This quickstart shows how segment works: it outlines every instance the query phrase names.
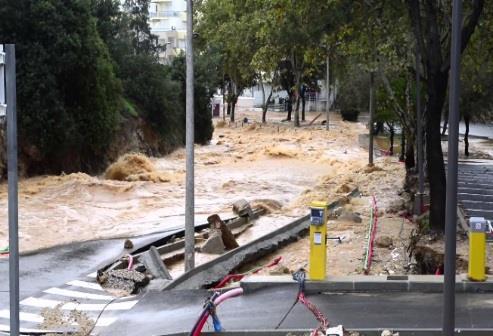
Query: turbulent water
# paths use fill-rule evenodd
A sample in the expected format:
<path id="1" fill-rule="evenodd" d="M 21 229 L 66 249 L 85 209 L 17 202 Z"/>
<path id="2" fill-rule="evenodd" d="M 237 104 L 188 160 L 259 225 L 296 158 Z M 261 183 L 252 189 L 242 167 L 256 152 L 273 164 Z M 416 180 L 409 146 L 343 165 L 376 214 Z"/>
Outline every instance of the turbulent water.
<path id="1" fill-rule="evenodd" d="M 295 129 L 287 124 L 275 122 L 268 125 L 252 124 L 243 127 L 239 124 L 216 128 L 211 144 L 206 146 L 196 146 L 196 170 L 195 187 L 196 222 L 203 222 L 213 212 L 225 217 L 231 215 L 231 205 L 236 199 L 244 198 L 250 201 L 259 200 L 276 200 L 284 206 L 276 213 L 271 214 L 249 235 L 255 235 L 269 231 L 286 222 L 288 218 L 305 214 L 307 203 L 314 199 L 335 195 L 343 184 L 354 186 L 358 183 L 358 175 L 364 165 L 367 154 L 358 144 L 358 134 L 366 132 L 364 125 L 334 121 L 335 125 L 328 133 L 322 125 Z M 179 150 L 163 158 L 151 158 L 156 171 L 167 175 L 166 182 L 138 181 L 115 181 L 80 173 L 61 176 L 44 176 L 21 180 L 19 197 L 20 249 L 25 252 L 76 241 L 116 237 L 126 237 L 178 227 L 184 225 L 185 150 Z M 6 185 L 2 184 L 0 192 L 0 207 L 3 220 L 0 224 L 0 248 L 7 245 L 7 202 Z M 308 113 L 308 120 L 314 117 Z"/>

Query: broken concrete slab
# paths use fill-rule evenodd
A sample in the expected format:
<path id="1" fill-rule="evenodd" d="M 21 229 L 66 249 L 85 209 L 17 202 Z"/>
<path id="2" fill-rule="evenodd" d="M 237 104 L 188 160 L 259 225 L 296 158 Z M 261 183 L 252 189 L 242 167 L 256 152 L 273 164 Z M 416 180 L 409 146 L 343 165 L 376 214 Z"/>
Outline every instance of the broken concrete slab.
<path id="1" fill-rule="evenodd" d="M 202 253 L 213 254 L 222 254 L 225 250 L 225 246 L 222 237 L 221 231 L 216 229 L 214 229 L 210 231 L 209 237 L 200 249 Z"/>
<path id="2" fill-rule="evenodd" d="M 253 218 L 254 215 L 250 205 L 246 200 L 242 199 L 238 200 L 233 203 L 233 212 L 242 217 L 245 216 L 249 216 L 247 217 Z"/>
<path id="3" fill-rule="evenodd" d="M 141 261 L 145 266 L 147 270 L 151 273 L 154 278 L 166 279 L 167 280 L 172 280 L 171 274 L 169 272 L 161 258 L 159 252 L 155 246 L 151 246 L 149 250 L 141 256 Z"/>
<path id="4" fill-rule="evenodd" d="M 228 250 L 233 249 L 239 247 L 239 245 L 236 240 L 232 232 L 221 219 L 217 213 L 208 217 L 207 220 L 210 225 L 211 230 L 218 230 L 221 232 L 221 236 L 224 247 Z"/>

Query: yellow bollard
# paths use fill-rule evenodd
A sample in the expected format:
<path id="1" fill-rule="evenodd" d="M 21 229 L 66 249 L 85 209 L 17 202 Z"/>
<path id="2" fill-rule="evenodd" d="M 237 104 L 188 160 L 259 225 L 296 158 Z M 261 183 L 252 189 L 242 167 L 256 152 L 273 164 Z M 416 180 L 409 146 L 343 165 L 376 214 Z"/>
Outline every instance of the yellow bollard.
<path id="1" fill-rule="evenodd" d="M 481 217 L 471 217 L 469 221 L 470 226 L 469 239 L 469 252 L 468 275 L 469 280 L 476 281 L 485 281 L 486 279 L 485 269 L 486 259 L 486 229 L 487 225 L 485 219 Z"/>
<path id="2" fill-rule="evenodd" d="M 310 206 L 310 249 L 309 272 L 309 280 L 324 280 L 326 276 L 327 239 L 327 220 L 328 204 L 325 202 L 312 202 Z"/>

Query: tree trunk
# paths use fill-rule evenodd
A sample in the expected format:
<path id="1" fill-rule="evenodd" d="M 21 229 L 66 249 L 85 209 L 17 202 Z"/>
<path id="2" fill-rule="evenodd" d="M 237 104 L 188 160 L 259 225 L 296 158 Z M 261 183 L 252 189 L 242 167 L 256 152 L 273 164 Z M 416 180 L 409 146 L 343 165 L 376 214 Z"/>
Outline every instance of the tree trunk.
<path id="1" fill-rule="evenodd" d="M 223 95 L 223 121 L 227 120 L 226 119 L 226 86 L 224 83 L 223 88 L 223 93 L 222 91 Z"/>
<path id="2" fill-rule="evenodd" d="M 235 120 L 235 108 L 238 100 L 238 96 L 235 94 L 233 97 L 232 105 L 231 110 L 231 121 L 234 122 Z"/>
<path id="3" fill-rule="evenodd" d="M 272 96 L 273 92 L 272 87 L 271 90 L 266 102 L 263 107 L 262 116 L 262 123 L 266 123 L 266 116 L 268 108 L 268 105 Z"/>
<path id="4" fill-rule="evenodd" d="M 296 103 L 296 107 L 294 115 L 294 126 L 299 128 L 300 124 L 299 106 L 300 102 L 301 84 L 301 75 L 302 75 L 301 71 L 296 70 L 296 86 L 295 93 Z"/>
<path id="5" fill-rule="evenodd" d="M 444 73 L 441 72 L 429 77 L 433 79 L 428 81 L 428 91 L 429 95 L 426 108 L 426 144 L 427 166 L 430 191 L 430 225 L 433 230 L 443 231 L 445 226 L 446 179 L 445 174 L 443 154 L 441 144 L 440 123 L 441 125 L 441 113 L 446 94 L 448 76 L 448 72 Z"/>
<path id="6" fill-rule="evenodd" d="M 447 130 L 448 124 L 448 118 L 445 118 L 445 119 L 442 129 L 441 135 L 445 135 Z"/>
<path id="7" fill-rule="evenodd" d="M 306 100 L 304 96 L 302 97 L 301 97 L 302 113 L 302 121 L 305 121 L 305 116 Z"/>
<path id="8" fill-rule="evenodd" d="M 468 115 L 464 115 L 465 129 L 466 127 L 464 139 L 465 147 L 465 156 L 469 157 L 469 140 L 468 138 L 469 134 L 470 118 Z"/>
<path id="9" fill-rule="evenodd" d="M 415 167 L 415 157 L 414 136 L 410 132 L 407 137 L 406 149 L 405 156 L 405 166 L 406 170 L 409 170 Z"/>
<path id="10" fill-rule="evenodd" d="M 291 121 L 292 107 L 292 98 L 293 94 L 291 90 L 288 90 L 287 112 L 288 112 L 286 120 L 289 121 Z"/>
<path id="11" fill-rule="evenodd" d="M 405 160 L 406 141 L 405 133 L 403 129 L 401 132 L 401 147 L 399 159 L 400 162 L 404 162 Z"/>
<path id="12" fill-rule="evenodd" d="M 389 152 L 390 156 L 393 156 L 394 152 L 393 150 L 394 148 L 394 140 L 395 130 L 393 126 L 394 125 L 388 125 L 389 127 L 390 136 L 389 137 L 390 143 Z"/>

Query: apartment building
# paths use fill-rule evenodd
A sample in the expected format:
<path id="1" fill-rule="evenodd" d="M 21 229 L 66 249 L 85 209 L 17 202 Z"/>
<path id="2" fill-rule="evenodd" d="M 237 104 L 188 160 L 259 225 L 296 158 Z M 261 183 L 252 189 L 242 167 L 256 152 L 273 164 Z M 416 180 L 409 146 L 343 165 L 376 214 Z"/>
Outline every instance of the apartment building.
<path id="1" fill-rule="evenodd" d="M 166 50 L 160 54 L 160 62 L 165 63 L 170 62 L 175 56 L 185 51 L 186 27 L 186 0 L 152 0 L 150 4 L 149 13 L 149 22 L 152 33 L 158 36 L 161 45 L 166 45 Z"/>

